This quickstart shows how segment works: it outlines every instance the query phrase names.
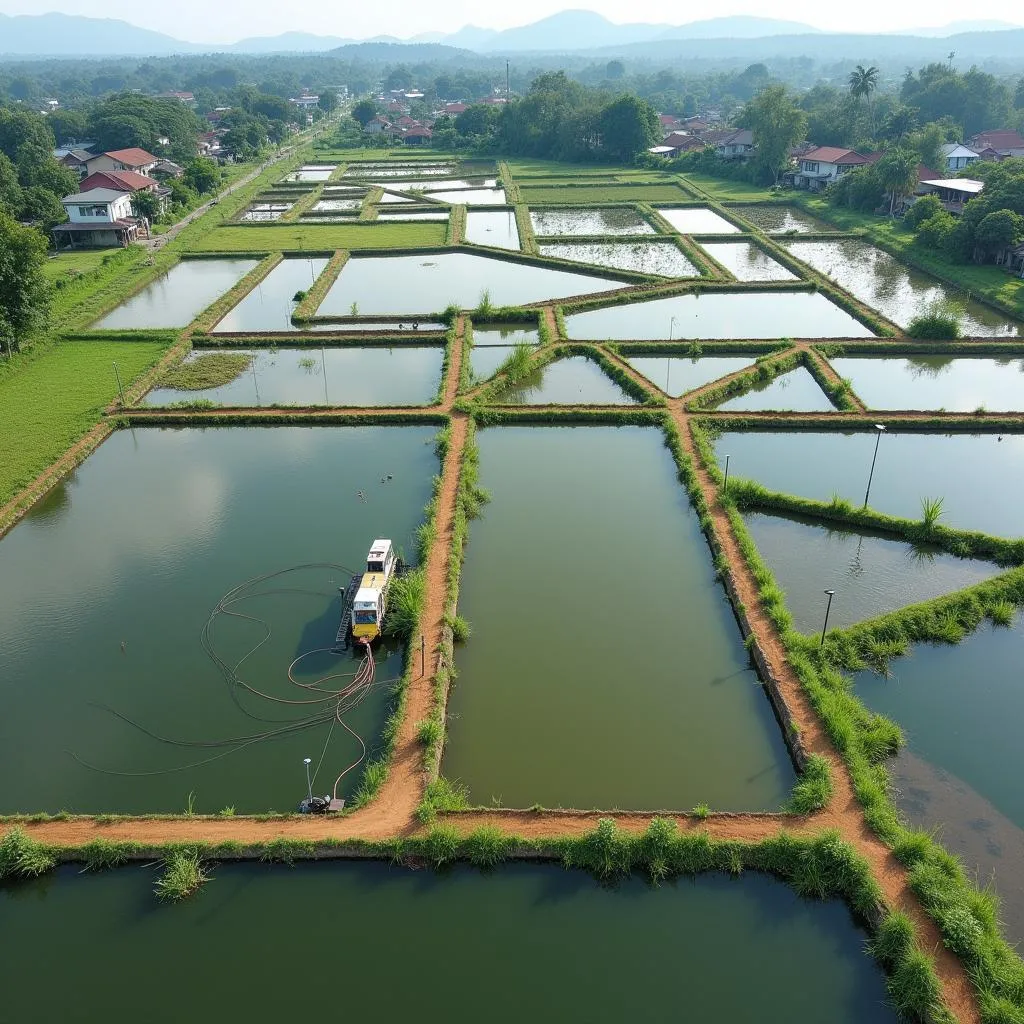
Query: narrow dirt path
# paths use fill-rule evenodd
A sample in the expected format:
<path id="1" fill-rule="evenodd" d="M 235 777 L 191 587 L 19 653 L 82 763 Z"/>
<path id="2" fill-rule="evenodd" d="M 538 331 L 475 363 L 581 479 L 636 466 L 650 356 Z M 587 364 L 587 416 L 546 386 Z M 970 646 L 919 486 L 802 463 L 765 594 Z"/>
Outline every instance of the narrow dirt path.
<path id="1" fill-rule="evenodd" d="M 845 382 L 828 360 L 821 356 L 811 343 L 805 342 L 798 342 L 796 346 L 804 354 L 807 359 L 811 360 L 821 373 L 831 384 L 841 387 L 845 387 Z M 867 414 L 867 408 L 857 395 L 850 389 L 846 394 L 855 407 L 856 411 L 862 414 Z"/>

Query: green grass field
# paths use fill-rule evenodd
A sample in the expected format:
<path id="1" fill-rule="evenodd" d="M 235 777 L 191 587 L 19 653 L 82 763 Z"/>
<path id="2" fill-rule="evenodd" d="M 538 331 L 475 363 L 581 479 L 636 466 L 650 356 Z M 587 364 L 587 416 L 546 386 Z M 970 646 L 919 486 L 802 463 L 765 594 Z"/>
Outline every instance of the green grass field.
<path id="1" fill-rule="evenodd" d="M 773 198 L 772 193 L 764 187 L 742 182 L 719 179 L 701 174 L 691 173 L 683 176 L 684 182 L 689 182 L 708 193 L 715 199 L 722 201 L 746 200 L 751 201 L 767 200 Z"/>
<path id="2" fill-rule="evenodd" d="M 673 183 L 646 185 L 618 183 L 587 185 L 572 187 L 536 187 L 520 185 L 520 193 L 524 202 L 535 205 L 578 205 L 590 203 L 629 202 L 673 202 L 692 201 L 692 196 Z"/>
<path id="3" fill-rule="evenodd" d="M 65 341 L 33 354 L 16 357 L 12 364 L 0 367 L 0 471 L 0 504 L 5 502 L 60 456 L 96 423 L 103 408 L 118 395 L 113 365 L 116 361 L 124 387 L 161 358 L 166 346 L 160 342 Z"/>
<path id="4" fill-rule="evenodd" d="M 61 253 L 48 259 L 44 268 L 44 272 L 48 280 L 53 283 L 61 279 L 73 278 L 79 275 L 91 272 L 101 265 L 103 257 L 109 253 L 119 251 L 115 249 L 97 249 L 95 250 L 79 250 Z"/>
<path id="5" fill-rule="evenodd" d="M 632 174 L 633 170 L 619 165 L 577 164 L 554 161 L 519 159 L 509 159 L 507 163 L 514 176 L 521 175 L 569 177 L 576 181 L 581 177 Z M 652 176 L 655 172 L 645 170 L 640 172 L 644 178 Z"/>
<path id="6" fill-rule="evenodd" d="M 204 236 L 194 247 L 195 251 L 256 252 L 307 250 L 318 251 L 342 249 L 355 250 L 364 249 L 407 248 L 444 246 L 447 226 L 444 222 L 410 223 L 370 223 L 341 224 L 295 224 L 248 227 L 236 226 L 220 227 Z"/>

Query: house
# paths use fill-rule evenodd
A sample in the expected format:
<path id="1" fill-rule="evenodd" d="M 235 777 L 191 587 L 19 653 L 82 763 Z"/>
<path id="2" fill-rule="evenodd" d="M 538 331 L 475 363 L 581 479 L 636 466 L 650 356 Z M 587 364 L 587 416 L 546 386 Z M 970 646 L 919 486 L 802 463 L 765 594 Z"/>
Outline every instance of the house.
<path id="1" fill-rule="evenodd" d="M 1003 159 L 1024 156 L 1024 139 L 1019 132 L 1011 130 L 993 130 L 980 133 L 967 140 L 967 145 L 973 150 L 979 153 L 991 149 L 996 155 L 996 159 Z"/>
<path id="2" fill-rule="evenodd" d="M 683 128 L 683 123 L 681 119 L 675 115 L 669 114 L 660 114 L 659 117 L 660 126 L 663 133 L 665 135 Z"/>
<path id="3" fill-rule="evenodd" d="M 291 98 L 289 101 L 301 110 L 308 111 L 318 106 L 319 102 L 319 95 L 302 94 L 302 96 Z"/>
<path id="4" fill-rule="evenodd" d="M 984 182 L 972 179 L 960 178 L 926 180 L 920 183 L 921 194 L 936 194 L 943 206 L 948 212 L 956 214 L 961 213 L 965 204 L 976 196 L 981 193 L 984 187 Z"/>
<path id="5" fill-rule="evenodd" d="M 740 129 L 729 133 L 716 144 L 716 154 L 720 157 L 728 160 L 745 159 L 750 155 L 754 148 L 752 132 L 747 129 Z"/>
<path id="6" fill-rule="evenodd" d="M 82 192 L 98 189 L 121 192 L 133 197 L 140 193 L 154 193 L 160 202 L 160 209 L 163 210 L 170 195 L 170 190 L 161 186 L 155 179 L 129 171 L 101 171 L 90 175 L 81 182 Z"/>
<path id="7" fill-rule="evenodd" d="M 395 130 L 392 123 L 379 115 L 367 123 L 363 128 L 364 133 L 371 135 L 393 134 Z"/>
<path id="8" fill-rule="evenodd" d="M 938 147 L 944 172 L 960 171 L 980 159 L 978 152 L 958 143 L 949 143 Z"/>
<path id="9" fill-rule="evenodd" d="M 818 191 L 837 181 L 841 176 L 856 168 L 869 162 L 865 157 L 852 150 L 836 147 L 817 147 L 804 154 L 798 161 L 798 169 L 786 177 L 791 177 L 795 187 Z"/>
<path id="10" fill-rule="evenodd" d="M 665 137 L 661 145 L 653 148 L 657 150 L 668 150 L 667 154 L 662 155 L 676 156 L 686 152 L 703 150 L 706 146 L 705 140 L 696 135 L 690 135 L 679 132 L 673 132 Z"/>
<path id="11" fill-rule="evenodd" d="M 120 150 L 105 152 L 91 158 L 87 163 L 87 170 L 89 174 L 101 171 L 132 171 L 138 174 L 147 175 L 155 166 L 159 158 L 140 148 L 129 148 Z"/>
<path id="12" fill-rule="evenodd" d="M 62 198 L 62 204 L 69 217 L 69 222 L 55 226 L 52 231 L 56 248 L 127 246 L 138 238 L 141 223 L 132 216 L 131 193 L 107 188 L 95 188 Z"/>
<path id="13" fill-rule="evenodd" d="M 432 137 L 432 133 L 430 129 L 422 125 L 415 125 L 404 132 L 403 139 L 406 145 L 426 145 L 430 143 Z"/>
<path id="14" fill-rule="evenodd" d="M 447 103 L 443 109 L 443 113 L 454 116 L 464 112 L 468 109 L 468 105 L 461 102 Z"/>
<path id="15" fill-rule="evenodd" d="M 165 180 L 169 178 L 181 178 L 184 173 L 184 168 L 174 162 L 167 160 L 159 160 L 153 169 L 152 175 L 159 180 Z"/>
<path id="16" fill-rule="evenodd" d="M 1024 279 L 1024 242 L 1012 246 L 1008 246 L 996 254 L 995 263 L 1003 267 L 1010 273 Z"/>
<path id="17" fill-rule="evenodd" d="M 94 155 L 87 150 L 79 148 L 73 148 L 65 151 L 62 156 L 58 157 L 58 161 L 61 165 L 74 171 L 78 175 L 80 180 L 88 174 L 87 168 L 88 162 Z"/>
<path id="18" fill-rule="evenodd" d="M 156 95 L 156 99 L 166 99 L 175 100 L 183 104 L 194 107 L 196 103 L 193 92 L 181 91 L 167 91 Z"/>

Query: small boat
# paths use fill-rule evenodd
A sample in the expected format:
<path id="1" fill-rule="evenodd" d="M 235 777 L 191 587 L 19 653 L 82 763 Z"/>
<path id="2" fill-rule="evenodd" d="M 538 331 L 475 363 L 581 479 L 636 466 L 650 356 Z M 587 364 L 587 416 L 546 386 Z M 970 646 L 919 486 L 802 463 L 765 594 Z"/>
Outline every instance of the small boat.
<path id="1" fill-rule="evenodd" d="M 390 539 L 375 539 L 367 556 L 366 570 L 359 582 L 352 603 L 350 626 L 352 637 L 355 643 L 370 644 L 380 636 L 386 608 L 387 592 L 391 581 L 399 569 L 399 562 Z"/>

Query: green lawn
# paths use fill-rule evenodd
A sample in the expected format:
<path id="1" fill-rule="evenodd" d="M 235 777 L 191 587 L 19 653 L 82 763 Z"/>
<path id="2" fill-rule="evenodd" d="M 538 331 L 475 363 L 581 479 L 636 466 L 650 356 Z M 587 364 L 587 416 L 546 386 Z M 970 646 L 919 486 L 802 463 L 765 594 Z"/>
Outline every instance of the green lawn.
<path id="1" fill-rule="evenodd" d="M 397 222 L 385 223 L 362 222 L 338 225 L 330 224 L 286 224 L 249 227 L 225 226 L 209 232 L 193 247 L 194 251 L 259 252 L 307 250 L 313 251 L 435 247 L 445 245 L 447 226 L 444 222 L 410 223 Z"/>
<path id="2" fill-rule="evenodd" d="M 756 201 L 772 199 L 773 195 L 768 188 L 747 183 L 721 179 L 697 173 L 690 173 L 683 176 L 683 180 L 689 182 L 708 193 L 715 199 L 721 201 L 733 201 L 737 200 Z"/>
<path id="3" fill-rule="evenodd" d="M 47 279 L 52 283 L 62 279 L 73 278 L 94 270 L 101 265 L 104 256 L 112 252 L 118 252 L 118 248 L 92 249 L 63 252 L 47 260 L 44 270 Z"/>
<path id="4" fill-rule="evenodd" d="M 520 185 L 520 193 L 524 203 L 538 205 L 578 205 L 590 203 L 629 202 L 673 202 L 692 201 L 692 196 L 673 183 L 644 185 L 638 184 L 616 183 L 588 185 L 573 187 L 535 187 L 528 185 Z"/>
<path id="5" fill-rule="evenodd" d="M 0 366 L 0 474 L 0 505 L 10 499 L 98 422 L 102 410 L 118 395 L 113 365 L 116 361 L 124 387 L 161 358 L 166 346 L 160 342 L 66 341 L 32 354 L 15 357 L 13 364 Z"/>
<path id="6" fill-rule="evenodd" d="M 576 164 L 567 162 L 521 159 L 522 160 L 510 159 L 507 162 L 514 176 L 518 175 L 551 176 L 569 176 L 575 181 L 584 176 L 606 176 L 610 174 L 632 173 L 631 169 L 618 165 Z M 649 177 L 657 172 L 646 171 L 642 172 L 645 177 Z"/>

